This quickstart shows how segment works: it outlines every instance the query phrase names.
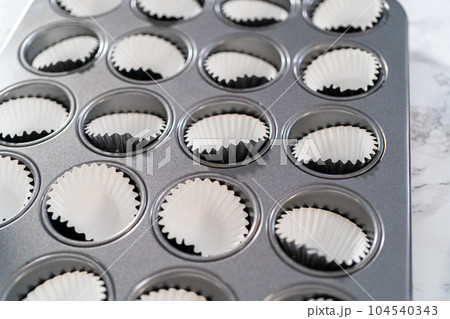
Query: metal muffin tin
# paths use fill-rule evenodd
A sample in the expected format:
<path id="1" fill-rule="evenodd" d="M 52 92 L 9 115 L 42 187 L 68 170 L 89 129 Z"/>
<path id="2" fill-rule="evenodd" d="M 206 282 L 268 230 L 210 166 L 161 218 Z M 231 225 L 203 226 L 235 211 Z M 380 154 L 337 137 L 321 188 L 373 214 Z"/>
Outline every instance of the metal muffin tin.
<path id="1" fill-rule="evenodd" d="M 313 93 L 297 82 L 301 60 L 313 51 L 333 43 L 340 34 L 318 30 L 307 18 L 315 1 L 278 1 L 285 6 L 289 2 L 290 12 L 287 21 L 264 27 L 247 27 L 234 24 L 221 16 L 220 1 L 205 0 L 202 14 L 187 21 L 155 21 L 137 12 L 135 1 L 123 0 L 121 6 L 92 20 L 72 17 L 62 12 L 52 0 L 35 0 L 0 58 L 3 75 L 0 79 L 0 102 L 13 97 L 40 94 L 64 99 L 70 113 L 66 124 L 59 130 L 44 139 L 23 144 L 0 143 L 0 155 L 14 156 L 28 165 L 34 176 L 35 189 L 29 205 L 12 220 L 0 225 L 0 299 L 23 299 L 26 290 L 63 271 L 87 269 L 105 277 L 109 300 L 131 300 L 153 289 L 174 286 L 204 293 L 211 300 L 300 300 L 330 296 L 342 300 L 407 300 L 411 299 L 409 109 L 407 18 L 397 1 L 388 0 L 383 18 L 371 31 L 343 35 L 334 46 L 359 46 L 375 53 L 383 64 L 382 81 L 368 93 L 343 99 Z M 77 245 L 53 235 L 44 214 L 46 191 L 57 177 L 73 167 L 89 162 L 104 163 L 125 169 L 140 189 L 142 213 L 128 231 L 112 241 L 95 245 Z M 220 181 L 237 192 L 246 192 L 246 199 L 251 205 L 251 233 L 241 248 L 218 258 L 187 257 L 166 242 L 154 221 L 162 197 L 176 183 L 196 176 Z M 341 211 L 367 231 L 373 244 L 368 257 L 350 271 L 322 272 L 297 265 L 283 254 L 274 235 L 274 218 L 286 207 L 305 204 L 322 205 Z M 183 143 L 182 135 L 185 125 L 191 120 L 186 113 L 199 117 L 209 114 L 211 105 L 220 100 L 232 101 L 244 111 L 265 112 L 263 117 L 270 127 L 270 140 L 257 158 L 242 165 L 212 165 L 194 157 Z M 348 175 L 330 176 L 299 167 L 290 153 L 288 140 L 302 132 L 296 121 L 303 121 L 310 130 L 337 121 L 370 128 L 380 143 L 380 150 L 369 166 Z M 83 123 L 96 112 L 118 107 L 110 97 L 125 92 L 136 100 L 148 94 L 160 104 L 156 112 L 166 116 L 167 128 L 160 138 L 144 153 L 113 155 L 96 149 L 83 134 Z M 107 54 L 122 36 L 141 31 L 180 35 L 186 44 L 187 65 L 181 73 L 158 84 L 126 79 L 112 68 Z M 270 44 L 269 56 L 278 57 L 279 75 L 274 81 L 248 90 L 222 88 L 205 76 L 201 61 L 219 46 L 245 46 L 247 37 L 258 39 L 250 46 L 257 51 Z M 74 71 L 52 74 L 29 69 L 29 59 L 36 49 L 66 32 L 83 33 L 87 30 L 99 37 L 100 45 L 97 54 L 89 64 Z M 46 33 L 57 27 L 61 32 Z"/>

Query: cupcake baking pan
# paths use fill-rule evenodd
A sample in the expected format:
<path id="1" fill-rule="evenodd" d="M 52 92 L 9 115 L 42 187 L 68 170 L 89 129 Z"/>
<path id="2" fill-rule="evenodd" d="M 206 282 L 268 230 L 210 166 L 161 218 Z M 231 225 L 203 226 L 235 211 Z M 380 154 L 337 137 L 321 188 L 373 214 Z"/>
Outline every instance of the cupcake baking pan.
<path id="1" fill-rule="evenodd" d="M 203 0 L 163 1 L 141 0 L 103 1 L 37 0 L 32 4 L 0 58 L 3 75 L 0 79 L 0 214 L 0 300 L 42 299 L 161 300 L 405 300 L 411 299 L 409 107 L 407 17 L 396 0 L 378 1 L 359 18 L 354 16 L 363 1 L 345 0 Z M 73 297 L 96 277 L 102 278 L 84 294 Z"/>

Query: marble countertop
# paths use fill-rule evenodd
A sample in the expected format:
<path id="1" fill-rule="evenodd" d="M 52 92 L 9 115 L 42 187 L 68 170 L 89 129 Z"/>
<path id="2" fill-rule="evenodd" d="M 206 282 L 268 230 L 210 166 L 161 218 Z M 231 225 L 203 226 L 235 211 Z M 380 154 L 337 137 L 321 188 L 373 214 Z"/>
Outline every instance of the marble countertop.
<path id="1" fill-rule="evenodd" d="M 413 269 L 413 299 L 418 300 L 450 300 L 450 199 L 450 168 L 450 98 L 450 20 L 447 15 L 450 10 L 450 1 L 446 0 L 399 0 L 408 13 L 410 24 L 410 46 L 411 124 L 412 176 L 412 225 Z M 2 26 L 0 33 L 0 46 L 2 45 L 28 0 L 0 0 L 0 19 Z"/>
<path id="2" fill-rule="evenodd" d="M 415 300 L 450 300 L 450 185 L 450 127 L 450 20 L 448 14 L 450 10 L 450 2 L 446 0 L 432 0 L 425 2 L 421 0 L 400 0 L 408 14 L 410 25 L 410 74 L 411 96 L 411 141 L 412 163 L 412 231 L 413 263 L 413 296 Z"/>

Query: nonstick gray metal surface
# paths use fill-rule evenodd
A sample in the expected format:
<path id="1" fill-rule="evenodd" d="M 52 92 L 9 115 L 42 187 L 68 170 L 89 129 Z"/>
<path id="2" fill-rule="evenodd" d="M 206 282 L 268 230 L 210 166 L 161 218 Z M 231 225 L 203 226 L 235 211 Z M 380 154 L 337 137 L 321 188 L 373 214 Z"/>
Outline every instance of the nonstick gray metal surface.
<path id="1" fill-rule="evenodd" d="M 388 0 L 386 12 L 381 22 L 369 31 L 344 34 L 320 31 L 307 19 L 312 1 L 281 1 L 283 6 L 290 3 L 290 16 L 285 22 L 263 27 L 246 27 L 231 23 L 220 15 L 220 1 L 206 0 L 201 14 L 187 21 L 158 23 L 137 12 L 135 1 L 124 0 L 120 7 L 92 19 L 70 17 L 48 0 L 38 0 L 33 3 L 0 58 L 0 101 L 40 92 L 65 101 L 70 114 L 64 127 L 43 140 L 24 144 L 0 143 L 0 155 L 13 155 L 29 165 L 35 180 L 35 191 L 31 205 L 9 222 L 0 224 L 0 299 L 21 299 L 29 288 L 59 272 L 83 269 L 107 274 L 108 299 L 120 300 L 133 299 L 152 289 L 169 285 L 203 291 L 212 300 L 252 300 L 307 299 L 319 296 L 330 296 L 338 299 L 373 300 L 409 300 L 411 295 L 410 232 L 410 192 L 408 30 L 405 12 L 396 1 Z M 133 227 L 124 234 L 98 245 L 80 245 L 55 234 L 46 216 L 45 204 L 48 189 L 57 177 L 73 167 L 91 162 L 126 166 L 141 193 L 141 212 Z M 237 192 L 245 193 L 244 199 L 250 206 L 250 234 L 242 247 L 218 258 L 203 258 L 178 251 L 165 242 L 157 224 L 152 228 L 163 195 L 176 183 L 196 176 L 207 177 L 224 183 Z M 366 230 L 373 244 L 366 259 L 346 272 L 339 270 L 329 272 L 313 270 L 297 264 L 284 255 L 274 235 L 274 220 L 282 210 L 305 204 L 323 206 L 344 212 Z M 246 110 L 263 110 L 271 129 L 271 145 L 262 147 L 262 156 L 246 165 L 207 165 L 190 153 L 180 137 L 184 125 L 191 120 L 185 113 L 200 117 L 208 112 L 206 105 L 229 100 Z M 148 152 L 129 157 L 119 156 L 96 150 L 82 133 L 83 123 L 103 108 L 115 107 L 113 95 L 125 92 L 137 102 L 142 94 L 155 92 L 153 99 L 159 99 L 156 112 L 166 117 L 168 127 L 157 143 L 153 143 Z M 326 175 L 294 164 L 287 139 L 307 131 L 339 122 L 368 127 L 379 138 L 381 150 L 370 165 L 350 175 Z M 357 46 L 375 52 L 383 63 L 382 80 L 366 94 L 343 98 L 336 98 L 314 93 L 296 81 L 302 59 L 312 52 L 332 45 L 336 47 Z M 172 36 L 187 58 L 187 64 L 180 73 L 156 84 L 130 80 L 115 71 L 108 59 L 116 40 L 126 35 L 143 32 Z M 246 47 L 258 51 L 280 70 L 275 80 L 260 87 L 244 90 L 224 89 L 211 80 L 201 68 L 203 59 L 213 50 Z M 100 42 L 99 50 L 91 62 L 79 69 L 57 74 L 38 72 L 28 66 L 30 56 L 50 42 L 84 31 L 98 35 Z"/>

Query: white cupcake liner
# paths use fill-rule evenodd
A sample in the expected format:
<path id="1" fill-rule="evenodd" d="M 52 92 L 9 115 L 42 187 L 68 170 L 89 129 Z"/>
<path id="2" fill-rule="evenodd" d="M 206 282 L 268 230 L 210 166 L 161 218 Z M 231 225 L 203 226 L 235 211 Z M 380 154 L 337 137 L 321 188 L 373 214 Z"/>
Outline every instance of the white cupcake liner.
<path id="1" fill-rule="evenodd" d="M 61 0 L 57 0 L 57 4 L 64 10 L 68 12 L 71 16 L 78 17 L 83 17 L 100 15 L 104 13 L 108 12 L 119 6 L 122 2 L 122 0 Z"/>
<path id="2" fill-rule="evenodd" d="M 111 59 L 113 66 L 120 72 L 127 76 L 142 80 L 157 80 L 172 77 L 184 68 L 186 60 L 183 54 L 179 48 L 170 42 L 157 36 L 146 34 L 140 34 L 127 37 L 119 41 L 117 45 L 112 52 Z"/>
<path id="3" fill-rule="evenodd" d="M 346 218 L 338 214 L 323 209 L 309 208 L 304 208 L 295 209 L 288 211 L 279 217 L 275 226 L 277 235 L 284 250 L 296 261 L 312 268 L 321 269 L 328 269 L 339 265 L 343 267 L 349 267 L 362 261 L 368 254 L 370 247 L 370 242 L 367 236 L 361 228 L 353 222 Z"/>
<path id="4" fill-rule="evenodd" d="M 201 155 L 214 161 L 227 162 L 239 162 L 252 155 L 258 152 L 267 140 L 269 135 L 269 130 L 265 123 L 255 117 L 243 114 L 223 114 L 205 118 L 191 125 L 187 130 L 185 136 L 185 141 L 188 147 L 194 154 Z"/>
<path id="5" fill-rule="evenodd" d="M 51 279 L 47 280 L 29 293 L 23 301 L 103 301 L 107 298 L 105 283 L 97 276 L 91 273 L 84 271 L 73 271 L 75 272 L 66 273 L 56 276 Z"/>
<path id="6" fill-rule="evenodd" d="M 80 167 L 76 167 L 65 173 L 51 187 L 46 204 L 53 220 L 60 218 L 60 222 L 67 222 L 67 228 L 73 227 L 77 233 L 84 234 L 87 241 L 101 241 L 110 238 L 119 233 L 132 223 L 138 212 L 139 201 L 135 200 L 138 196 L 129 178 L 125 177 L 123 172 L 118 171 L 113 167 L 108 167 L 104 164 L 85 164 Z"/>
<path id="7" fill-rule="evenodd" d="M 278 71 L 274 66 L 262 59 L 249 54 L 229 51 L 230 52 L 220 52 L 212 54 L 205 59 L 204 65 L 204 69 L 212 79 L 223 86 L 237 88 L 248 88 L 258 86 L 271 81 L 277 77 Z"/>
<path id="8" fill-rule="evenodd" d="M 230 251 L 239 246 L 244 240 L 249 231 L 246 227 L 249 223 L 247 219 L 248 215 L 245 211 L 245 205 L 240 203 L 241 199 L 233 191 L 228 189 L 226 185 L 222 185 L 217 181 L 197 178 L 193 180 L 189 180 L 172 189 L 162 205 L 162 209 L 159 213 L 159 224 L 167 239 L 176 241 L 176 245 L 193 246 L 193 253 L 206 257 L 219 255 Z"/>
<path id="9" fill-rule="evenodd" d="M 0 223 L 11 218 L 21 211 L 28 203 L 32 195 L 34 189 L 33 180 L 30 173 L 27 169 L 25 165 L 19 163 L 19 161 L 8 156 L 0 156 Z"/>
<path id="10" fill-rule="evenodd" d="M 141 11 L 150 17 L 161 20 L 187 20 L 196 16 L 201 13 L 202 7 L 200 3 L 196 0 L 163 0 L 165 1 L 157 0 L 137 0 L 137 5 Z"/>
<path id="11" fill-rule="evenodd" d="M 281 7 L 267 1 L 255 0 L 229 0 L 224 3 L 221 8 L 223 15 L 229 20 L 235 23 L 248 26 L 263 26 L 285 21 L 289 15 L 288 11 Z"/>
<path id="12" fill-rule="evenodd" d="M 320 297 L 316 298 L 311 298 L 306 301 L 315 302 L 323 302 L 336 301 L 335 299 L 328 297 Z"/>
<path id="13" fill-rule="evenodd" d="M 142 149 L 147 146 L 162 134 L 166 126 L 165 121 L 158 116 L 144 113 L 118 113 L 101 116 L 88 123 L 85 128 L 85 133 L 94 144 L 96 146 L 102 150 L 115 153 L 116 152 L 122 153 Z"/>
<path id="14" fill-rule="evenodd" d="M 384 9 L 384 0 L 323 0 L 317 7 L 312 14 L 312 22 L 318 27 L 324 30 L 339 30 L 351 27 L 356 30 L 360 30 L 364 31 L 371 28 L 378 23 L 382 16 Z"/>
<path id="15" fill-rule="evenodd" d="M 297 161 L 313 169 L 329 173 L 345 173 L 354 171 L 366 165 L 375 155 L 379 149 L 376 137 L 370 132 L 362 128 L 351 126 L 336 126 L 323 129 L 310 133 L 298 140 L 293 149 L 293 154 Z"/>
<path id="16" fill-rule="evenodd" d="M 33 60 L 31 66 L 35 69 L 50 72 L 56 72 L 69 71 L 77 68 L 92 60 L 99 48 L 99 41 L 96 37 L 85 35 L 81 36 L 76 36 L 62 40 L 41 51 Z"/>
<path id="17" fill-rule="evenodd" d="M 63 126 L 68 117 L 68 113 L 65 107 L 61 104 L 55 101 L 46 98 L 34 97 L 22 97 L 24 98 L 13 99 L 0 104 L 0 138 L 12 142 L 24 142 L 40 138 L 49 134 Z"/>
<path id="18" fill-rule="evenodd" d="M 140 300 L 143 301 L 207 301 L 206 298 L 196 293 L 191 291 L 187 291 L 183 289 L 178 289 L 170 288 L 168 289 L 161 289 L 157 291 L 153 291 L 148 294 L 141 295 Z"/>
<path id="19" fill-rule="evenodd" d="M 351 95 L 353 93 L 360 93 L 368 91 L 370 87 L 374 86 L 379 78 L 381 65 L 379 61 L 373 54 L 361 49 L 355 48 L 343 48 L 327 52 L 312 61 L 307 67 L 303 75 L 303 80 L 308 87 L 315 91 L 319 91 L 330 90 L 329 94 Z"/>

